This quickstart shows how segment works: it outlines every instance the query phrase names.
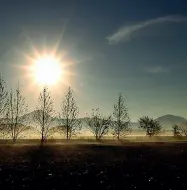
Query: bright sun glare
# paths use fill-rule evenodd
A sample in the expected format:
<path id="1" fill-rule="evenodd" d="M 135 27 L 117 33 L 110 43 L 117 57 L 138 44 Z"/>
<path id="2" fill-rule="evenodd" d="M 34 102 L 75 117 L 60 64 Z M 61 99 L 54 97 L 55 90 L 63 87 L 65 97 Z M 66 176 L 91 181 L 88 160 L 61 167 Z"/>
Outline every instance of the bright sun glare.
<path id="1" fill-rule="evenodd" d="M 63 74 L 63 70 L 60 61 L 56 58 L 50 55 L 46 55 L 48 56 L 43 56 L 35 60 L 34 63 L 33 67 L 34 77 L 37 83 L 47 85 L 51 85 L 55 84 L 59 81 Z"/>
<path id="2" fill-rule="evenodd" d="M 54 47 L 50 48 L 50 49 L 46 47 L 42 50 L 39 51 L 34 45 L 31 45 L 32 50 L 29 55 L 28 53 L 20 52 L 25 56 L 27 64 L 24 64 L 19 66 L 22 71 L 23 71 L 25 79 L 29 79 L 30 85 L 28 85 L 28 88 L 33 90 L 35 86 L 36 87 L 46 86 L 50 86 L 54 89 L 58 89 L 60 85 L 63 85 L 68 86 L 72 85 L 72 78 L 76 76 L 76 75 L 73 71 L 73 67 L 76 62 L 71 58 L 65 50 L 58 50 L 58 44 L 60 43 L 56 43 Z"/>

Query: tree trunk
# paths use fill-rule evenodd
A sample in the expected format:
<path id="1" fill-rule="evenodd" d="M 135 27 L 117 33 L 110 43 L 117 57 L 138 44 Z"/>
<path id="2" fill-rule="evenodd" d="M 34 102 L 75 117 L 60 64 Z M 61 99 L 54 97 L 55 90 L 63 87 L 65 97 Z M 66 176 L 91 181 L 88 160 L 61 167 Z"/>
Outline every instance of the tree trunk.
<path id="1" fill-rule="evenodd" d="M 42 129 L 42 133 L 41 144 L 41 148 L 43 146 L 44 142 L 44 131 Z"/>
<path id="2" fill-rule="evenodd" d="M 68 135 L 68 124 L 67 127 L 66 138 L 67 142 L 69 140 Z"/>
<path id="3" fill-rule="evenodd" d="M 100 140 L 99 139 L 97 133 L 96 136 L 96 141 Z"/>
<path id="4" fill-rule="evenodd" d="M 41 140 L 41 145 L 40 143 L 41 147 L 43 147 L 44 141 L 43 137 Z"/>
<path id="5" fill-rule="evenodd" d="M 12 140 L 13 142 L 14 145 L 16 142 L 16 138 L 14 136 Z"/>
<path id="6" fill-rule="evenodd" d="M 120 139 L 120 134 L 118 132 L 117 137 L 118 142 Z"/>

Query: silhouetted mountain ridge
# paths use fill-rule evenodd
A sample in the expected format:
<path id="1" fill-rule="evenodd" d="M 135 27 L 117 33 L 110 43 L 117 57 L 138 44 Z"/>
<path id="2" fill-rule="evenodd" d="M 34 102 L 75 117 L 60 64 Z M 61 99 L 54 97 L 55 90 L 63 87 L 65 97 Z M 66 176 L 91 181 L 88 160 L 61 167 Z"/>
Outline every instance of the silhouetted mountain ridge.
<path id="1" fill-rule="evenodd" d="M 179 125 L 183 123 L 187 122 L 187 120 L 184 118 L 180 116 L 171 115 L 167 114 L 169 115 L 166 115 L 159 117 L 156 119 L 164 128 L 168 128 L 169 126 L 169 128 L 173 126 L 174 124 L 178 124 Z"/>
<path id="2" fill-rule="evenodd" d="M 183 123 L 187 122 L 187 120 L 183 117 L 169 114 L 158 117 L 158 118 L 154 119 L 156 120 L 162 125 L 164 129 L 171 129 L 174 124 L 179 124 L 179 125 Z M 56 116 L 52 117 L 51 118 L 53 122 L 52 123 L 53 126 L 59 126 L 59 125 L 64 123 L 65 121 L 65 119 L 60 119 Z M 29 122 L 30 120 L 31 126 L 35 127 L 34 126 L 33 118 L 36 111 L 33 111 L 29 113 L 23 116 L 22 117 L 26 118 Z M 131 122 L 131 125 L 132 129 L 138 129 L 139 125 L 138 121 L 136 122 Z M 77 118 L 82 121 L 82 124 L 83 128 L 87 128 L 86 125 L 86 117 L 82 117 L 84 118 Z"/>

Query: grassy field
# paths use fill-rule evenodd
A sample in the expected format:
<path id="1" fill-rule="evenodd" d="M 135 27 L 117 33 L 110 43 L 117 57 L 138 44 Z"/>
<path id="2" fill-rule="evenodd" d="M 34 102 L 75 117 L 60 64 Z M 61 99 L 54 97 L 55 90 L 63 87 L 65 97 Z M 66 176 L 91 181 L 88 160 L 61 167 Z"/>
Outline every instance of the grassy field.
<path id="1" fill-rule="evenodd" d="M 50 141 L 43 147 L 38 146 L 39 141 L 29 141 L 25 142 L 21 141 L 15 145 L 7 144 L 0 144 L 0 189 L 49 189 L 53 190 L 58 189 L 90 189 L 91 187 L 94 189 L 166 189 L 175 189 L 179 190 L 187 188 L 187 144 L 181 141 L 177 143 L 173 142 L 133 142 L 129 141 L 121 143 L 112 141 L 104 141 L 99 143 L 92 140 L 88 141 L 81 141 L 75 140 L 67 143 L 63 140 L 60 144 Z"/>

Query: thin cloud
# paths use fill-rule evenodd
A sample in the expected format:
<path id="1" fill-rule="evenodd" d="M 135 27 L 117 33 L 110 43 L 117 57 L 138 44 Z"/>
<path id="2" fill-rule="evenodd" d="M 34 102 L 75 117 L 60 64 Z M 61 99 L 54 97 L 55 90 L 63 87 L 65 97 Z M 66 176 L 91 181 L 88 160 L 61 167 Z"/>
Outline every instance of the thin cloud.
<path id="1" fill-rule="evenodd" d="M 154 66 L 156 67 L 151 67 L 145 68 L 145 72 L 150 73 L 156 74 L 161 73 L 166 73 L 170 72 L 170 70 L 161 66 Z"/>
<path id="2" fill-rule="evenodd" d="M 159 17 L 155 19 L 148 20 L 132 25 L 125 26 L 121 28 L 116 32 L 107 38 L 109 44 L 117 44 L 117 43 L 129 41 L 132 37 L 133 33 L 138 32 L 138 31 L 143 29 L 149 26 L 155 25 L 158 24 L 170 22 L 173 23 L 178 23 L 187 21 L 187 17 L 179 16 L 166 16 L 164 17 Z"/>

